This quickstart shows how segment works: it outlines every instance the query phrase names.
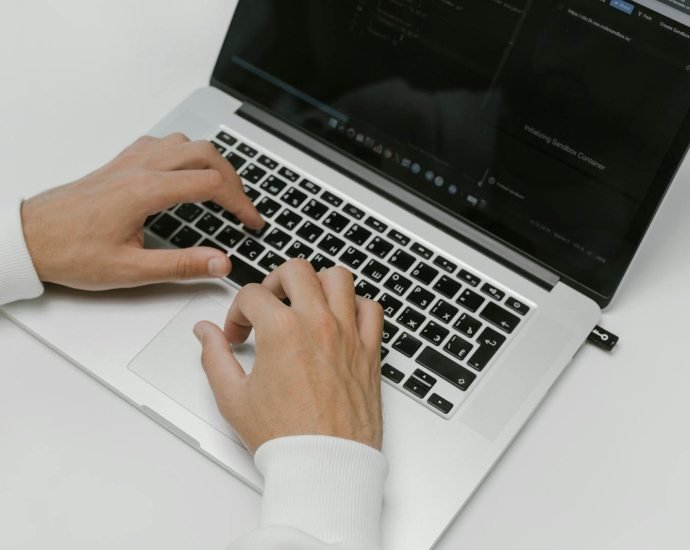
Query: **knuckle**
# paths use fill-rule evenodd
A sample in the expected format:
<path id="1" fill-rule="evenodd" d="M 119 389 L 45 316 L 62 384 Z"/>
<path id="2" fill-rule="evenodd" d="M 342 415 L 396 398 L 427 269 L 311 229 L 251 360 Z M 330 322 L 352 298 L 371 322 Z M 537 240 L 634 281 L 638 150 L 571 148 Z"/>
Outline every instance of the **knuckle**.
<path id="1" fill-rule="evenodd" d="M 193 143 L 194 148 L 200 154 L 204 156 L 211 155 L 217 152 L 214 146 L 210 142 L 201 140 Z"/>
<path id="2" fill-rule="evenodd" d="M 182 279 L 188 279 L 194 276 L 195 272 L 195 263 L 192 257 L 186 254 L 183 254 L 178 257 L 176 261 L 172 265 L 170 277 Z"/>
<path id="3" fill-rule="evenodd" d="M 310 262 L 305 259 L 301 258 L 292 259 L 285 264 L 285 271 L 289 273 L 299 274 L 301 273 L 314 272 L 314 269 Z"/>
<path id="4" fill-rule="evenodd" d="M 183 143 L 189 142 L 190 140 L 184 133 L 178 132 L 174 132 L 176 133 L 172 133 L 169 137 L 176 141 Z"/>
<path id="5" fill-rule="evenodd" d="M 209 346 L 203 346 L 201 354 L 201 361 L 203 366 L 208 366 L 212 364 L 214 360 L 215 355 L 215 351 L 213 347 Z"/>
<path id="6" fill-rule="evenodd" d="M 340 266 L 335 266 L 330 269 L 331 275 L 335 276 L 338 280 L 344 283 L 352 283 L 354 280 L 351 271 L 344 267 Z"/>
<path id="7" fill-rule="evenodd" d="M 224 179 L 221 173 L 217 170 L 211 169 L 205 171 L 208 179 L 208 183 L 214 190 L 222 186 L 224 182 Z"/>

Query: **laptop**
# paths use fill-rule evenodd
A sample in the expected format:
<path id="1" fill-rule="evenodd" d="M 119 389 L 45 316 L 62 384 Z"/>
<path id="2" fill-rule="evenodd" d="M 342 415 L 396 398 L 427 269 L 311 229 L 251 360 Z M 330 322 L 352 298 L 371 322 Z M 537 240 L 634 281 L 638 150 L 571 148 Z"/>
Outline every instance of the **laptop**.
<path id="1" fill-rule="evenodd" d="M 179 205 L 146 220 L 148 247 L 216 246 L 231 257 L 234 271 L 223 281 L 180 283 L 94 294 L 50 286 L 40 299 L 5 306 L 6 315 L 196 449 L 260 492 L 263 481 L 250 455 L 219 414 L 199 362 L 199 347 L 190 329 L 202 318 L 221 323 L 240 286 L 257 281 L 290 258 L 306 258 L 318 271 L 339 264 L 353 271 L 357 293 L 382 303 L 386 317 L 381 354 L 385 432 L 383 449 L 391 466 L 384 493 L 382 536 L 383 549 L 420 550 L 432 548 L 571 362 L 613 298 L 690 144 L 690 13 L 676 1 L 570 0 L 355 0 L 348 2 L 239 0 L 209 85 L 194 92 L 150 131 L 156 137 L 179 131 L 196 140 L 209 140 L 242 177 L 246 192 L 269 223 L 261 232 L 248 232 L 235 217 L 213 203 Z M 252 338 L 235 352 L 248 373 L 255 355 Z"/>

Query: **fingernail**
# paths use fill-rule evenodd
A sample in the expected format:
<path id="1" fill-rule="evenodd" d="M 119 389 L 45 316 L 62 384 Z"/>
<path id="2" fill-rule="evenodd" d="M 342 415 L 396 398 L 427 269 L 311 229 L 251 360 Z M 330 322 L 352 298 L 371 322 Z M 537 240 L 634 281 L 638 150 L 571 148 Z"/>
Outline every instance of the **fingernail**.
<path id="1" fill-rule="evenodd" d="M 203 326 L 199 324 L 198 324 L 194 327 L 193 332 L 194 334 L 199 341 L 201 343 L 202 343 L 203 337 Z"/>
<path id="2" fill-rule="evenodd" d="M 214 257 L 209 261 L 208 266 L 208 271 L 210 275 L 218 278 L 227 276 L 229 272 L 227 268 L 227 262 L 223 259 L 218 257 Z"/>

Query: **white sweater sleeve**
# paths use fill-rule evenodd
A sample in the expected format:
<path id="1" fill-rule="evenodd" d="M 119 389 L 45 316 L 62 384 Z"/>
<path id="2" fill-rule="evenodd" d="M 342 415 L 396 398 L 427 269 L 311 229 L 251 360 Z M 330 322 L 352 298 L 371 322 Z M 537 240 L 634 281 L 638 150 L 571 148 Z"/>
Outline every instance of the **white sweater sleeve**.
<path id="1" fill-rule="evenodd" d="M 264 476 L 265 484 L 259 529 L 232 544 L 229 550 L 378 550 L 379 543 L 383 485 L 388 472 L 387 461 L 380 452 L 368 446 L 349 440 L 323 436 L 296 436 L 276 439 L 263 445 L 255 454 L 255 464 Z"/>
<path id="2" fill-rule="evenodd" d="M 43 288 L 35 269 L 24 238 L 21 215 L 21 199 L 16 199 L 5 202 L 0 202 L 0 306 L 13 301 L 38 297 L 42 294 Z"/>

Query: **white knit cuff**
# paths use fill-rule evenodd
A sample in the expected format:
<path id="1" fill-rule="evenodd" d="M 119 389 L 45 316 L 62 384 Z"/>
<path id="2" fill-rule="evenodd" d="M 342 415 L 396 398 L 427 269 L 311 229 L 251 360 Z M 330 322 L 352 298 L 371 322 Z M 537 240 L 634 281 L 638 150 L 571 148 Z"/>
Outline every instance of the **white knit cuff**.
<path id="1" fill-rule="evenodd" d="M 0 203 L 0 305 L 18 300 L 39 297 L 43 292 L 43 288 L 35 269 L 24 238 L 21 215 L 22 199 L 15 199 L 10 201 Z"/>
<path id="2" fill-rule="evenodd" d="M 297 528 L 327 543 L 336 543 L 346 541 L 359 541 L 376 544 L 379 540 L 383 487 L 388 471 L 388 463 L 380 452 L 369 446 L 349 440 L 325 436 L 295 436 L 275 439 L 261 446 L 255 456 L 255 464 L 264 476 L 265 484 L 260 523 L 261 527 L 282 525 Z"/>

